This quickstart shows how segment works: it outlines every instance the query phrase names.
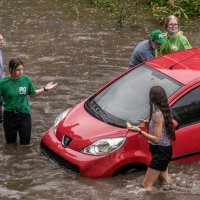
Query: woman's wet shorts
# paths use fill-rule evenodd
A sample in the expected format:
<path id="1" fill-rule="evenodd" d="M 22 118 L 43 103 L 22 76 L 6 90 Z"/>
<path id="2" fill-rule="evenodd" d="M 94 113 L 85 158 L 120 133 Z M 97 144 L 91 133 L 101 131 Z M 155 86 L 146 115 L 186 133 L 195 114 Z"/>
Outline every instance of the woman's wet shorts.
<path id="1" fill-rule="evenodd" d="M 150 144 L 149 149 L 152 155 L 152 159 L 149 166 L 150 168 L 160 171 L 164 171 L 166 170 L 168 165 L 171 160 L 172 156 L 172 146 L 166 146 L 154 145 Z"/>

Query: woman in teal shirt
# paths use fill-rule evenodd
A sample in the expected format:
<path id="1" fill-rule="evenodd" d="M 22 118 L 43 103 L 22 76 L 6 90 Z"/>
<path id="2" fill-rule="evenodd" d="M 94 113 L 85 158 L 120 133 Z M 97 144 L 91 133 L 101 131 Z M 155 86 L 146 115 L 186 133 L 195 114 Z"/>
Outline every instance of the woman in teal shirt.
<path id="1" fill-rule="evenodd" d="M 44 92 L 54 88 L 58 84 L 52 82 L 48 83 L 44 88 L 36 90 L 32 83 L 32 82 L 29 76 L 23 74 L 23 62 L 18 58 L 14 59 L 11 59 L 9 63 L 9 69 L 10 75 L 3 78 L 0 82 L 0 96 L 3 96 L 4 100 L 3 107 L 4 105 L 4 120 L 3 124 L 6 141 L 8 143 L 16 143 L 17 139 L 17 133 L 19 133 L 20 144 L 30 144 L 31 128 L 31 114 L 30 107 L 28 99 L 28 96 L 34 97 Z"/>

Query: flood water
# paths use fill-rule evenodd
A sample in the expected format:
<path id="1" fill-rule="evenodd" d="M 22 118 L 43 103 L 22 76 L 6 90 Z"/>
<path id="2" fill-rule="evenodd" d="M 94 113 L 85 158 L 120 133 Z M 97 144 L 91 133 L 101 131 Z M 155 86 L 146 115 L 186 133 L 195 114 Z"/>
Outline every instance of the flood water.
<path id="1" fill-rule="evenodd" d="M 106 83 L 123 72 L 127 70 L 128 60 L 134 46 L 149 32 L 153 29 L 162 27 L 154 23 L 148 15 L 138 17 L 138 24 L 131 29 L 116 30 L 112 20 L 107 13 L 99 12 L 84 1 L 68 0 L 20 0 L 16 1 L 10 0 L 0 0 L 0 30 L 3 34 L 5 39 L 4 53 L 6 65 L 11 57 L 20 57 L 24 62 L 25 73 L 31 77 L 36 88 L 40 88 L 50 81 L 54 81 L 59 83 L 58 87 L 40 96 L 30 100 L 32 112 L 32 141 L 30 146 L 10 145 L 5 144 L 2 125 L 0 127 L 0 199 L 46 200 L 50 199 L 81 200 L 100 200 L 104 199 L 113 200 L 121 199 L 126 200 L 132 199 L 157 200 L 175 199 L 174 200 L 199 199 L 200 175 L 200 161 L 187 164 L 170 164 L 170 170 L 173 184 L 162 187 L 157 185 L 157 189 L 149 192 L 144 192 L 140 187 L 145 171 L 133 173 L 108 179 L 89 179 L 80 177 L 62 169 L 55 163 L 40 154 L 40 140 L 44 133 L 52 124 L 56 116 L 67 108 L 80 102 L 91 95 Z M 193 46 L 200 46 L 200 19 L 198 18 L 190 22 L 188 27 L 183 29 Z"/>

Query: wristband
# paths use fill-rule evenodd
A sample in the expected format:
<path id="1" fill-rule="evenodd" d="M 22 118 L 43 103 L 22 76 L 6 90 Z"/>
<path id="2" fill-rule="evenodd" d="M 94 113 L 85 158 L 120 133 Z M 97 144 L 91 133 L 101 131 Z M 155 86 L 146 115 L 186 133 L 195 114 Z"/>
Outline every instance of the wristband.
<path id="1" fill-rule="evenodd" d="M 48 91 L 44 86 L 44 89 L 43 87 L 44 91 Z"/>

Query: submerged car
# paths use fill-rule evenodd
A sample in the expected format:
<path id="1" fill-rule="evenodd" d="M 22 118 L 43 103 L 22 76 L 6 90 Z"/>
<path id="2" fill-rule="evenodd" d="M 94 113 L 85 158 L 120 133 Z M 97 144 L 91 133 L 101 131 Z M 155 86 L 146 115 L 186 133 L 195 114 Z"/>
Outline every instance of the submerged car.
<path id="1" fill-rule="evenodd" d="M 194 48 L 158 57 L 143 63 L 134 68 L 127 71 L 98 91 L 92 96 L 86 100 L 60 114 L 56 119 L 53 126 L 43 135 L 41 142 L 41 151 L 64 167 L 77 174 L 84 177 L 100 178 L 101 177 L 111 177 L 120 173 L 124 173 L 134 169 L 138 169 L 149 164 L 151 157 L 148 147 L 148 141 L 141 135 L 136 132 L 127 131 L 126 121 L 130 122 L 135 125 L 138 123 L 138 119 L 148 119 L 149 111 L 149 99 L 148 95 L 151 87 L 157 85 L 163 86 L 167 94 L 170 106 L 173 112 L 174 120 L 180 126 L 176 131 L 176 141 L 172 142 L 173 148 L 173 162 L 183 163 L 198 160 L 200 159 L 200 48 Z M 148 127 L 144 127 L 143 130 L 147 131 Z"/>

